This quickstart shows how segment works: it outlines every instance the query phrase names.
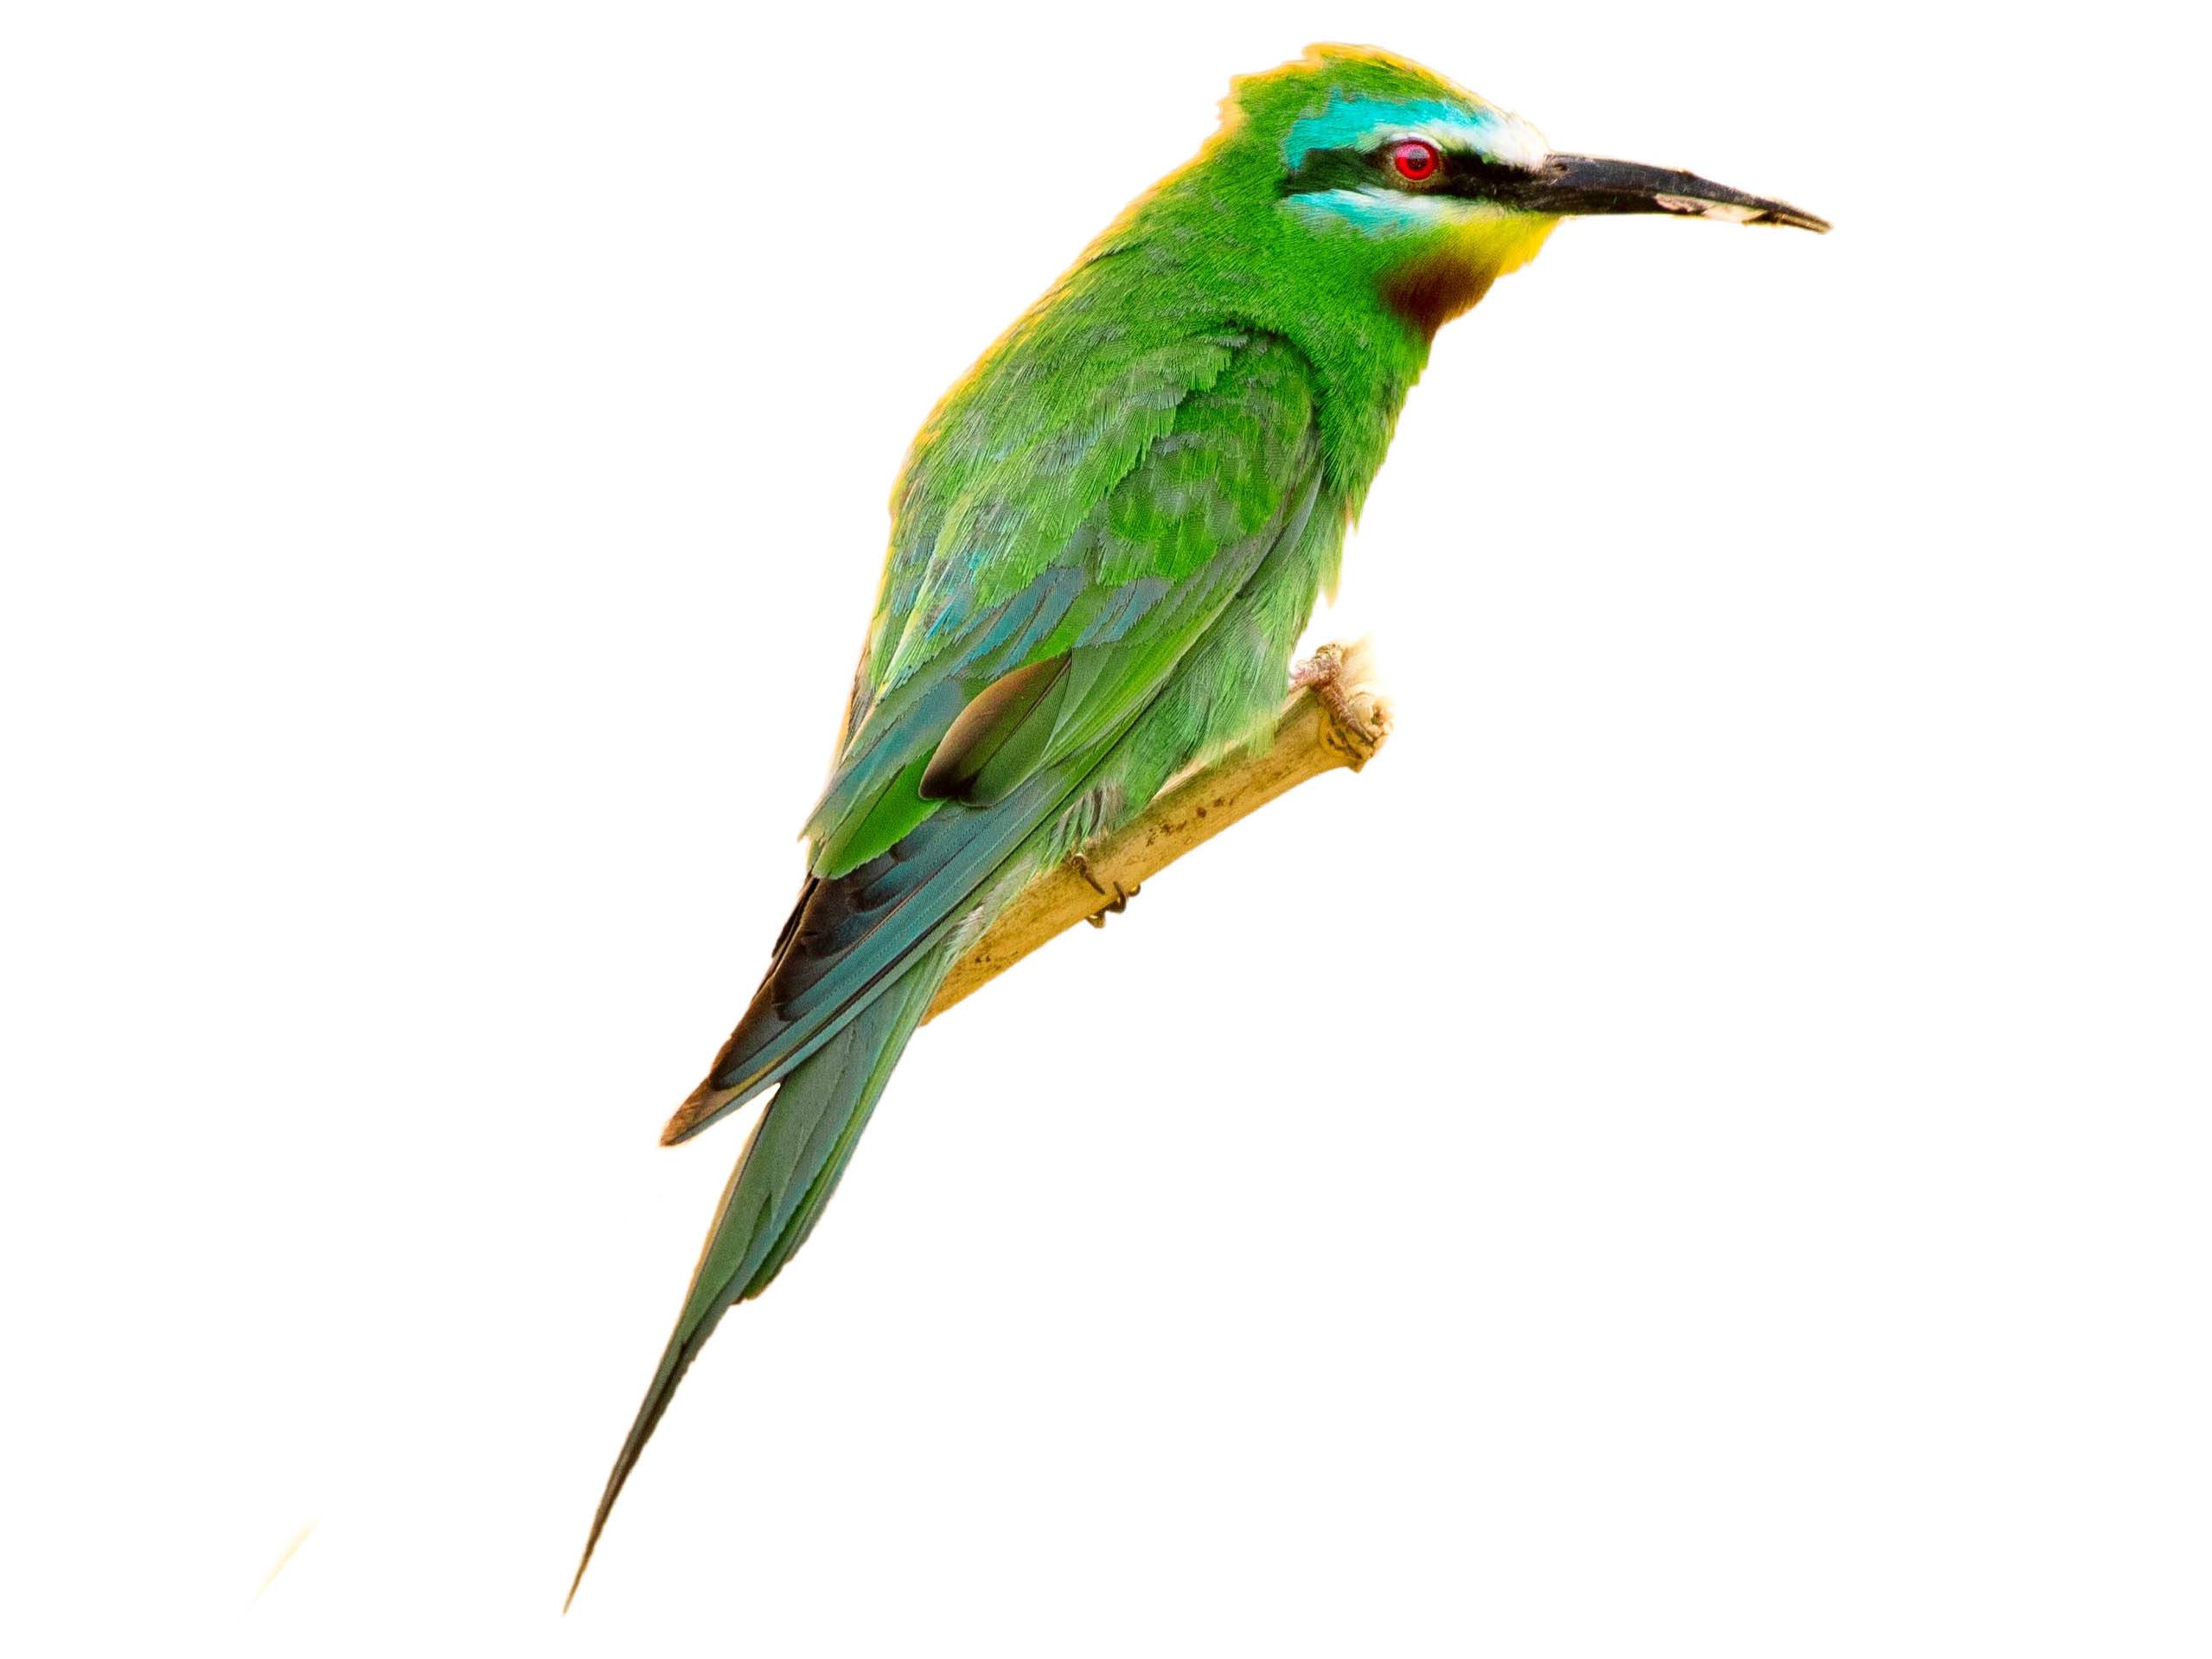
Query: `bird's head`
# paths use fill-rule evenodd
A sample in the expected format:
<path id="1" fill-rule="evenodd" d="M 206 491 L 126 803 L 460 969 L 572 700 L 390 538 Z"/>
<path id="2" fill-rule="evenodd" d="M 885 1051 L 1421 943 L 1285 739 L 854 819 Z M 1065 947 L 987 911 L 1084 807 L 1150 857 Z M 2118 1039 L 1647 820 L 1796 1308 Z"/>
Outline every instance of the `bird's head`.
<path id="1" fill-rule="evenodd" d="M 1496 278 L 1531 259 L 1562 216 L 1659 213 L 1826 231 L 1826 221 L 1793 207 L 1676 170 L 1552 151 L 1534 127 L 1417 64 L 1371 48 L 1323 44 L 1293 63 L 1234 82 L 1211 154 L 1245 180 L 1304 260 L 1371 283 L 1395 311 L 1425 334 L 1472 306 Z"/>

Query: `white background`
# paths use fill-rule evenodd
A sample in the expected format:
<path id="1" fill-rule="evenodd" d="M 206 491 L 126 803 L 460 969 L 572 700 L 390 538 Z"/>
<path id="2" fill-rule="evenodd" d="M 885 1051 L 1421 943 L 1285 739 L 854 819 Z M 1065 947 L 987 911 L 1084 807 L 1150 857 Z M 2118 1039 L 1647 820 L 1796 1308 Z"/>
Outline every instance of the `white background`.
<path id="1" fill-rule="evenodd" d="M 15 1652 L 136 1651 L 883 1654 L 2202 1654 L 2212 1643 L 2208 800 L 2201 125 L 2177 20 L 2007 6 L 1123 4 L 785 11 L 494 6 L 16 7 L 0 35 L 5 781 L 6 1644 Z M 1227 83 L 1323 37 L 1387 44 L 1529 116 L 1560 146 L 1685 166 L 1832 216 L 1831 238 L 1645 220 L 1576 224 L 1439 343 L 1316 635 L 1378 635 L 1401 729 L 1366 775 L 1319 782 L 1176 866 L 1103 933 L 1069 937 L 917 1039 L 824 1227 L 775 1291 L 723 1326 L 633 1480 L 572 1617 L 557 1617 L 573 1558 L 743 1127 L 667 1152 L 654 1136 L 743 1005 L 784 910 L 876 573 L 898 459 L 935 396 L 1130 196 L 1195 148 Z"/>

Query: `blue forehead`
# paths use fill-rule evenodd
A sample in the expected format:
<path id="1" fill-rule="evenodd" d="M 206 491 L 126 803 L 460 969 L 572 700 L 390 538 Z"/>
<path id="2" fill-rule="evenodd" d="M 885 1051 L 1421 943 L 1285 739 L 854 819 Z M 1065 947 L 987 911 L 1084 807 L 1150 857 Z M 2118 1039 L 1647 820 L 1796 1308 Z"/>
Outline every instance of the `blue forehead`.
<path id="1" fill-rule="evenodd" d="M 1484 138 L 1499 126 L 1496 113 L 1432 99 L 1384 99 L 1352 97 L 1333 91 L 1327 107 L 1320 113 L 1294 123 L 1284 140 L 1285 163 L 1295 170 L 1311 151 L 1359 147 L 1400 131 L 1423 132 L 1441 137 L 1459 137 L 1465 147 L 1482 150 Z"/>

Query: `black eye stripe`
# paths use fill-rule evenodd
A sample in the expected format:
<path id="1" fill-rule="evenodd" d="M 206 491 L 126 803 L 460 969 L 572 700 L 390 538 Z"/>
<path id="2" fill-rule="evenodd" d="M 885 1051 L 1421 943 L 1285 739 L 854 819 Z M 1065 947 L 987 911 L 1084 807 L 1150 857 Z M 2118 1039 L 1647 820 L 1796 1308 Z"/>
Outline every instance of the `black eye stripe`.
<path id="1" fill-rule="evenodd" d="M 1391 155 L 1398 138 L 1369 150 L 1346 148 L 1307 151 L 1298 168 L 1281 181 L 1279 194 L 1289 195 L 1380 185 L 1411 195 L 1442 194 L 1469 198 L 1509 200 L 1527 187 L 1531 175 L 1525 170 L 1437 145 L 1439 162 L 1435 173 L 1415 184 L 1398 175 Z"/>

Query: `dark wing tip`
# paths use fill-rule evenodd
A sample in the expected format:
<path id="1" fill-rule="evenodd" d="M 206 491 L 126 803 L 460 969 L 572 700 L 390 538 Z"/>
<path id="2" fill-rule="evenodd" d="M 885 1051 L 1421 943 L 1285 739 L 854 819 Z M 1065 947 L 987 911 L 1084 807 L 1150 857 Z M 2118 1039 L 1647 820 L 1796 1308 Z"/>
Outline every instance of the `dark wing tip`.
<path id="1" fill-rule="evenodd" d="M 660 1145 L 671 1147 L 694 1136 L 731 1107 L 741 1091 L 734 1088 L 716 1088 L 711 1077 L 700 1083 L 676 1110 L 661 1133 Z"/>

